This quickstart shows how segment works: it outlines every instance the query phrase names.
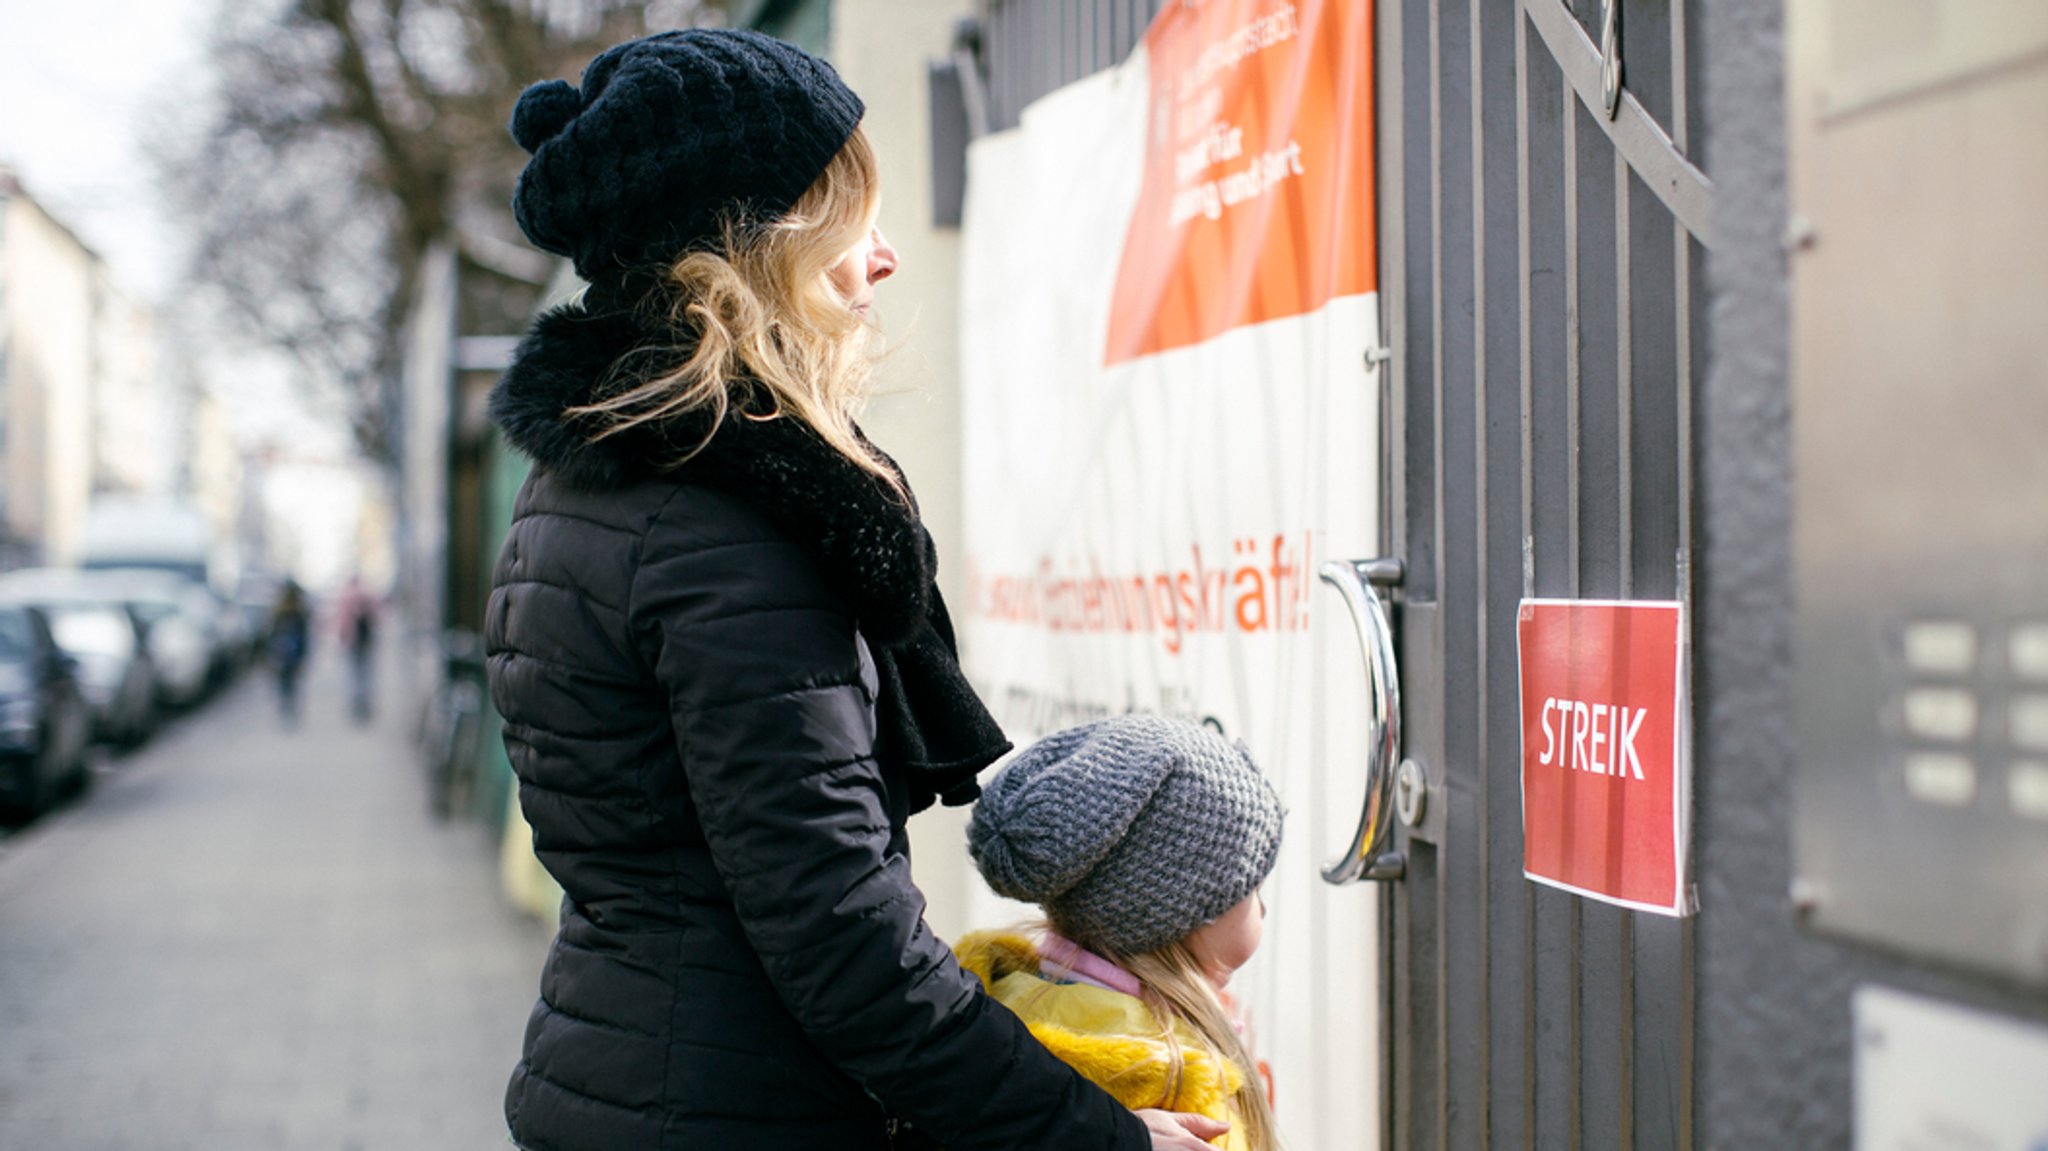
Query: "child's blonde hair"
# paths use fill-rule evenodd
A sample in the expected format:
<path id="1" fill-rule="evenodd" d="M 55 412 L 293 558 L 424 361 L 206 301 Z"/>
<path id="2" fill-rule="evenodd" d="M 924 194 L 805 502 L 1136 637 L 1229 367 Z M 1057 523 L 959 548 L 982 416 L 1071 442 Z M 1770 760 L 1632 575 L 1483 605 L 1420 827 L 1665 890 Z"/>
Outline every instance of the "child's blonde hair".
<path id="1" fill-rule="evenodd" d="M 1250 1151 L 1277 1151 L 1282 1146 L 1263 1077 L 1240 1033 L 1235 1018 L 1183 939 L 1144 953 L 1121 955 L 1106 950 L 1098 951 L 1134 977 L 1141 987 L 1139 998 L 1155 1016 L 1168 1043 L 1175 1044 L 1173 1023 L 1178 1020 L 1209 1046 L 1211 1055 L 1227 1061 L 1242 1071 L 1243 1079 L 1232 1099 L 1237 1124 Z"/>

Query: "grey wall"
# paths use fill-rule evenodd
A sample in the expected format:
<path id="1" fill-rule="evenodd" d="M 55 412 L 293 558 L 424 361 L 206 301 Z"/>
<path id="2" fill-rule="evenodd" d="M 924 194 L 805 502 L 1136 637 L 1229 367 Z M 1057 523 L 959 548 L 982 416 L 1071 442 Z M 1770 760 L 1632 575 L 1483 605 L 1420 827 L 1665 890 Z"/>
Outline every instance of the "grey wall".
<path id="1" fill-rule="evenodd" d="M 1708 267 L 1712 294 L 1707 382 L 1698 392 L 1700 561 L 1696 575 L 1698 824 L 1697 844 L 1702 903 L 1698 940 L 1699 996 L 1697 1130 L 1704 1149 L 1847 1147 L 1854 1131 L 1850 994 L 1869 981 L 2026 1018 L 2048 1018 L 2042 994 L 1805 933 L 1790 908 L 1792 771 L 1795 755 L 1791 640 L 1793 627 L 1792 480 L 1787 259 L 1782 244 L 1787 218 L 1782 0 L 1714 0 L 1706 9 L 1706 171 L 1715 179 L 1717 245 Z"/>

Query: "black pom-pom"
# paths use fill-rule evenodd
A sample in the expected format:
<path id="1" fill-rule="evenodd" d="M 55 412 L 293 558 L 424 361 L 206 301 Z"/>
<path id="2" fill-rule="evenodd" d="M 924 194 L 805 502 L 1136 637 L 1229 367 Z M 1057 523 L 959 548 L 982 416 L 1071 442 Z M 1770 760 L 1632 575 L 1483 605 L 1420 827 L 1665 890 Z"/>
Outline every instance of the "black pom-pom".
<path id="1" fill-rule="evenodd" d="M 511 134 L 519 145 L 529 153 L 537 152 L 539 147 L 559 134 L 582 111 L 582 98 L 577 89 L 565 81 L 557 79 L 533 84 L 525 89 L 516 103 L 510 125 Z"/>

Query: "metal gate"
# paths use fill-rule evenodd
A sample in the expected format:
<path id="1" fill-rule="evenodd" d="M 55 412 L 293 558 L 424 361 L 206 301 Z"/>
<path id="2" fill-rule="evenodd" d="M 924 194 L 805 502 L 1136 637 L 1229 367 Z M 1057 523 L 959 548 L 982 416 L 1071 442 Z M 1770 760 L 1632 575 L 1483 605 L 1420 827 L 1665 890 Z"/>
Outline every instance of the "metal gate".
<path id="1" fill-rule="evenodd" d="M 981 5 L 982 61 L 987 73 L 987 129 L 999 131 L 1017 126 L 1024 106 L 1059 87 L 1121 63 L 1142 39 L 1154 15 L 1167 0 L 984 0 Z"/>
<path id="2" fill-rule="evenodd" d="M 1687 600 L 1692 468 L 1691 406 L 1701 347 L 1701 270 L 1712 187 L 1691 163 L 1694 17 L 1687 0 L 1387 0 L 1378 14 L 1381 218 L 1390 347 L 1389 555 L 1402 561 L 1397 611 L 1405 748 L 1428 787 L 1393 839 L 1407 866 L 1392 888 L 1390 1147 L 1690 1148 L 1695 1008 L 1693 924 L 1589 902 L 1523 879 L 1515 615 L 1521 596 Z"/>
<path id="3" fill-rule="evenodd" d="M 1391 844 L 1406 857 L 1384 924 L 1390 967 L 1386 1146 L 1400 1148 L 1691 1148 L 1695 1002 L 1693 923 L 1599 906 L 1522 878 L 1515 616 L 1520 597 L 1690 599 L 1693 381 L 1699 376 L 1710 184 L 1694 164 L 1698 13 L 1687 0 L 1380 0 L 1377 21 L 1379 223 L 1386 322 L 1383 555 L 1401 561 L 1370 568 L 1395 589 L 1404 756 L 1422 771 Z M 1030 99 L 1123 59 L 1163 0 L 993 0 L 981 10 L 989 128 L 1011 127 Z"/>

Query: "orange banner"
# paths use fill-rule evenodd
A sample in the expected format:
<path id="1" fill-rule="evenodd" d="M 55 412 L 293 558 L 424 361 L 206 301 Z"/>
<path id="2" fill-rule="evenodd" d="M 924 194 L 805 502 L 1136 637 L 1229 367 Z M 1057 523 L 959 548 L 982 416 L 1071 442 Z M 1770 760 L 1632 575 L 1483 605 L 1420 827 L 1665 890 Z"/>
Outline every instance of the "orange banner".
<path id="1" fill-rule="evenodd" d="M 1376 291 L 1376 232 L 1373 220 L 1372 0 L 1169 0 L 1146 35 L 1152 86 L 1143 181 L 1118 270 L 1104 359 L 1107 365 L 1202 342 L 1237 327 L 1309 313 L 1337 297 Z"/>

